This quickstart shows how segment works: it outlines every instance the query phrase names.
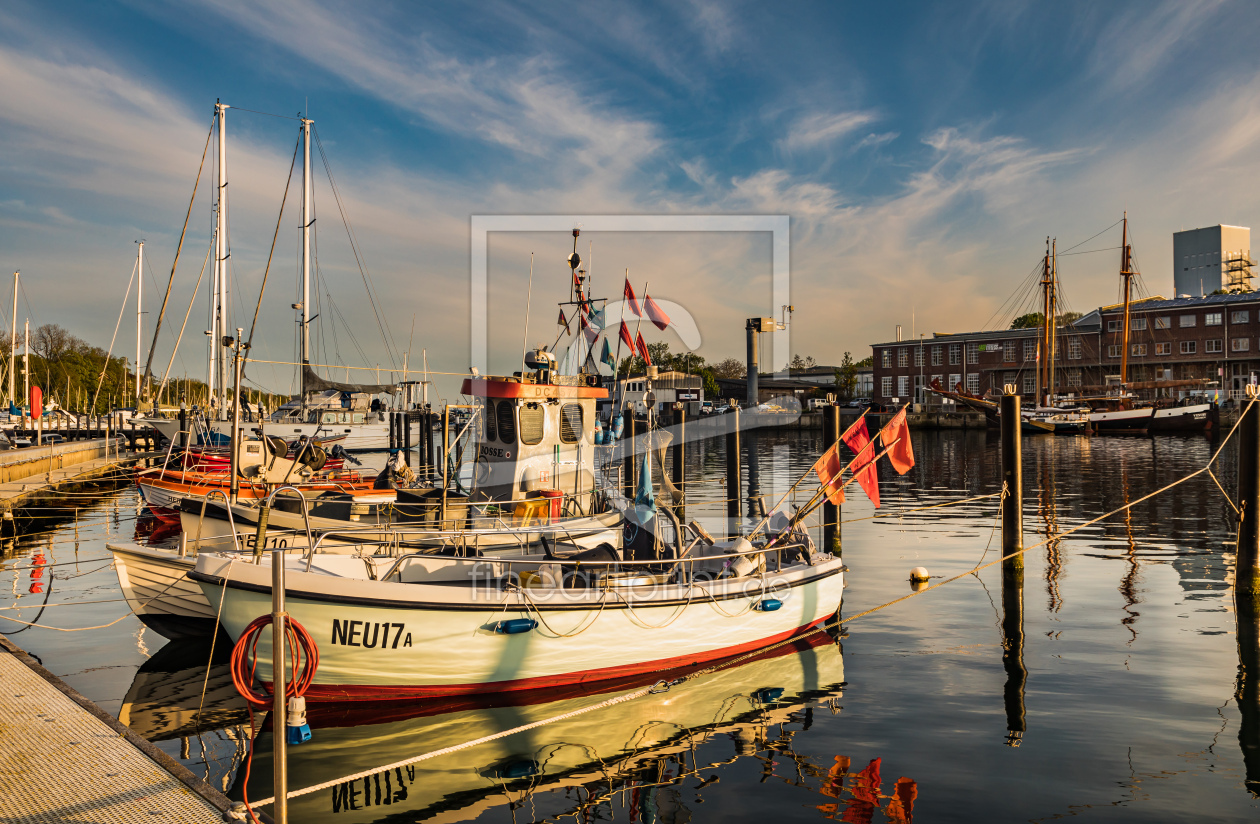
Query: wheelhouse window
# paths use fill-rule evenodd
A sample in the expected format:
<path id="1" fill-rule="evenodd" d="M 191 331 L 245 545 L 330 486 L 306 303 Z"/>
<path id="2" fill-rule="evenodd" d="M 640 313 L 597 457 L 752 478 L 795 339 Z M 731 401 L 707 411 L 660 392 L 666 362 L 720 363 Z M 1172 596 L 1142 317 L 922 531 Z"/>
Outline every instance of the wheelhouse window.
<path id="1" fill-rule="evenodd" d="M 538 445 L 543 439 L 545 424 L 545 409 L 541 403 L 527 403 L 520 408 L 520 440 L 523 445 Z"/>
<path id="2" fill-rule="evenodd" d="M 583 410 L 580 404 L 576 403 L 562 405 L 560 412 L 560 436 L 561 442 L 568 444 L 578 443 L 582 438 L 583 428 Z"/>
<path id="3" fill-rule="evenodd" d="M 516 438 L 513 402 L 509 400 L 502 400 L 497 405 L 496 414 L 499 440 L 505 443 L 514 443 Z"/>
<path id="4" fill-rule="evenodd" d="M 484 419 L 484 436 L 487 442 L 494 441 L 496 437 L 495 405 L 493 401 L 486 400 L 483 413 Z"/>

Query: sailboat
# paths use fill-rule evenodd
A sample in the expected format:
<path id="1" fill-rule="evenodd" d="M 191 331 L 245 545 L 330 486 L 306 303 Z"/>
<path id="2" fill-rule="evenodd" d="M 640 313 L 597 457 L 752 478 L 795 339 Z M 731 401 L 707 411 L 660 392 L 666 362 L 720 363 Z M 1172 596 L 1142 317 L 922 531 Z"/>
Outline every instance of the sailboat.
<path id="1" fill-rule="evenodd" d="M 284 437 L 316 439 L 339 437 L 345 450 L 384 450 L 390 445 L 389 409 L 408 407 L 409 394 L 401 384 L 339 382 L 318 375 L 311 361 L 310 325 L 311 321 L 312 234 L 314 225 L 311 137 L 312 119 L 301 117 L 302 167 L 300 303 L 292 304 L 300 329 L 299 342 L 300 394 L 270 416 L 270 421 L 282 425 Z M 205 427 L 211 439 L 225 444 L 232 434 L 228 411 L 232 402 L 226 377 L 227 349 L 234 343 L 227 314 L 229 273 L 226 113 L 230 106 L 216 102 L 219 175 L 218 195 L 215 208 L 214 264 L 211 295 L 207 381 L 213 406 L 205 416 Z M 155 416 L 141 419 L 173 443 L 180 433 L 179 420 Z M 372 399 L 382 395 L 392 396 L 387 402 Z M 261 435 L 261 427 L 254 427 L 254 433 Z"/>

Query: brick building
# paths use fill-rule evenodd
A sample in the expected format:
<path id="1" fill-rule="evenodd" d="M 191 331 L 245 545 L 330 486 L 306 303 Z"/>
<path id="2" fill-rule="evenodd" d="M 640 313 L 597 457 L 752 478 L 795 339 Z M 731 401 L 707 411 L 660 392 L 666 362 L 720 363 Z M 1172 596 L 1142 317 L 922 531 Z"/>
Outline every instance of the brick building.
<path id="1" fill-rule="evenodd" d="M 1255 372 L 1260 374 L 1260 292 L 1167 300 L 1158 296 L 1131 303 L 1129 381 L 1187 381 L 1195 384 L 1159 390 L 1173 399 L 1197 392 L 1220 392 L 1222 397 L 1240 397 Z M 874 401 L 882 403 L 908 402 L 939 404 L 941 400 L 922 389 L 935 378 L 951 390 L 959 382 L 974 395 L 999 394 L 1005 384 L 1014 384 L 1030 402 L 1035 395 L 1040 327 L 986 332 L 956 333 L 872 345 Z M 1098 308 L 1056 332 L 1056 384 L 1060 395 L 1097 395 L 1120 382 L 1123 306 L 1113 305 Z"/>

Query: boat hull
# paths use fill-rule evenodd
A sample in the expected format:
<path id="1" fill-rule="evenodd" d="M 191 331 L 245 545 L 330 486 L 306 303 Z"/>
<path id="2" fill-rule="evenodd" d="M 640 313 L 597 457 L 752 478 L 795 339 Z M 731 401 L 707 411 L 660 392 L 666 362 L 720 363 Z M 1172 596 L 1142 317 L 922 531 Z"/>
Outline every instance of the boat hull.
<path id="1" fill-rule="evenodd" d="M 1090 413 L 1089 418 L 1090 424 L 1097 433 L 1123 433 L 1140 434 L 1146 432 L 1150 426 L 1153 416 L 1154 410 L 1150 408 L 1099 412 Z"/>
<path id="2" fill-rule="evenodd" d="M 1215 409 L 1213 404 L 1200 404 L 1191 406 L 1174 407 L 1156 410 L 1150 422 L 1149 431 L 1154 432 L 1193 431 L 1203 431 L 1214 426 Z"/>
<path id="3" fill-rule="evenodd" d="M 181 555 L 174 551 L 131 544 L 106 544 L 113 555 L 120 587 L 129 607 L 142 622 L 163 636 L 172 639 L 214 634 L 216 623 L 215 610 L 205 596 L 201 587 L 187 578 L 195 563 L 195 558 Z"/>
<path id="4" fill-rule="evenodd" d="M 844 588 L 843 566 L 838 559 L 828 559 L 796 572 L 778 574 L 773 593 L 783 606 L 771 612 L 755 608 L 767 596 L 766 582 L 753 578 L 681 586 L 661 584 L 650 598 L 626 588 L 624 592 L 556 589 L 545 593 L 487 587 L 397 583 L 345 578 L 316 569 L 308 574 L 295 565 L 286 570 L 286 611 L 309 631 L 319 646 L 320 664 L 307 698 L 314 701 L 418 699 L 562 687 L 638 676 L 732 657 L 799 636 L 837 613 Z M 271 611 L 270 566 L 234 563 L 228 555 L 203 555 L 191 577 L 202 585 L 207 598 L 223 598 L 222 626 L 235 641 L 252 620 Z M 517 634 L 495 633 L 498 622 L 521 618 L 539 620 L 534 630 Z M 259 642 L 259 676 L 267 683 L 271 676 L 269 637 Z M 364 561 L 342 556 L 340 566 Z"/>

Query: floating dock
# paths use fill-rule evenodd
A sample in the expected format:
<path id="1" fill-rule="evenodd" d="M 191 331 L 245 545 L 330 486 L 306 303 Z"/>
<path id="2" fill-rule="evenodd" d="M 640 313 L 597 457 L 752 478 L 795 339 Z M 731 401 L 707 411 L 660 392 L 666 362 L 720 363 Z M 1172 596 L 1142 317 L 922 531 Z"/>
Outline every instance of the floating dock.
<path id="1" fill-rule="evenodd" d="M 0 636 L 0 797 L 4 803 L 3 820 L 15 824 L 49 824 L 79 821 L 104 822 L 222 822 L 233 804 L 230 800 L 152 744 L 144 740 L 55 676 L 8 640 Z"/>

